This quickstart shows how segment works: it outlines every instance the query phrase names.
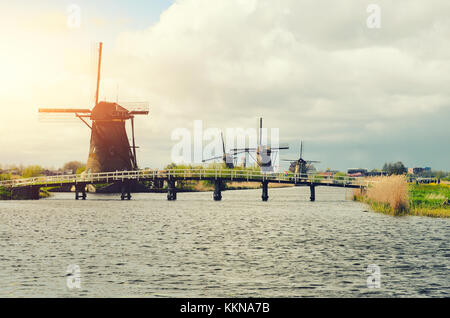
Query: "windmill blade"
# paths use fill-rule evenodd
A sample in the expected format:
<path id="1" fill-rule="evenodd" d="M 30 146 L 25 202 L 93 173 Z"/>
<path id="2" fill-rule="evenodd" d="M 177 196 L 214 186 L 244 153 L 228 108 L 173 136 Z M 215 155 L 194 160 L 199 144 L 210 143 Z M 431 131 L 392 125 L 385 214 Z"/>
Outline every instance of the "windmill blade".
<path id="1" fill-rule="evenodd" d="M 74 114 L 68 113 L 39 113 L 37 117 L 39 122 L 58 123 L 68 123 L 79 124 L 77 116 L 74 116 Z"/>
<path id="2" fill-rule="evenodd" d="M 260 116 L 259 127 L 259 140 L 258 145 L 260 146 L 262 143 L 262 122 L 263 118 L 261 117 Z"/>
<path id="3" fill-rule="evenodd" d="M 149 113 L 149 111 L 130 111 L 129 113 L 132 115 L 148 115 Z"/>
<path id="4" fill-rule="evenodd" d="M 299 160 L 297 159 L 279 159 L 282 161 L 292 162 L 296 162 Z"/>
<path id="5" fill-rule="evenodd" d="M 212 161 L 213 160 L 221 159 L 224 157 L 222 156 L 216 156 L 218 157 L 214 157 L 202 160 L 202 162 Z"/>
<path id="6" fill-rule="evenodd" d="M 226 154 L 225 145 L 224 141 L 223 132 L 221 132 L 221 137 L 223 149 L 223 153 Z"/>
<path id="7" fill-rule="evenodd" d="M 305 161 L 308 163 L 320 163 L 320 161 L 308 160 Z"/>
<path id="8" fill-rule="evenodd" d="M 270 148 L 272 150 L 282 150 L 289 149 L 289 145 L 286 143 L 282 143 L 277 146 L 279 147 L 267 147 Z"/>
<path id="9" fill-rule="evenodd" d="M 235 152 L 229 154 L 234 155 L 235 155 L 247 152 L 248 151 L 239 151 Z"/>
<path id="10" fill-rule="evenodd" d="M 300 154 L 300 158 L 302 158 L 303 148 L 303 141 L 301 141 Z"/>
<path id="11" fill-rule="evenodd" d="M 270 148 L 272 151 L 285 150 L 290 148 L 287 146 L 283 146 L 283 147 Z"/>
<path id="12" fill-rule="evenodd" d="M 230 152 L 234 153 L 239 152 L 252 152 L 257 150 L 257 148 L 232 148 L 234 149 L 230 149 Z"/>
<path id="13" fill-rule="evenodd" d="M 91 113 L 91 111 L 90 109 L 86 109 L 68 108 L 39 108 L 38 111 L 40 113 Z"/>
<path id="14" fill-rule="evenodd" d="M 52 122 L 77 123 L 77 117 L 84 121 L 81 117 L 90 117 L 91 111 L 90 109 L 72 108 L 38 108 L 38 122 Z"/>
<path id="15" fill-rule="evenodd" d="M 93 106 L 97 106 L 98 102 L 99 94 L 100 82 L 101 70 L 102 52 L 103 44 L 101 41 L 99 44 L 99 53 L 98 62 L 97 77 L 96 90 L 95 101 L 95 105 Z"/>
<path id="16" fill-rule="evenodd" d="M 135 115 L 145 115 L 149 114 L 149 103 L 145 101 L 139 102 L 122 102 L 122 100 L 119 104 L 130 112 L 130 114 Z"/>

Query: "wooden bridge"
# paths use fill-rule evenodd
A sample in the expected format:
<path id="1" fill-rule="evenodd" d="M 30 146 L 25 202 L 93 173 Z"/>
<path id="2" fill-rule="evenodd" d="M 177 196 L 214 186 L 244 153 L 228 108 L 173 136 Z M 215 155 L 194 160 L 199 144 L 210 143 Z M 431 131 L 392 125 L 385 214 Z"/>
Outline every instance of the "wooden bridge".
<path id="1" fill-rule="evenodd" d="M 9 180 L 0 182 L 0 187 L 10 189 L 13 199 L 17 193 L 24 198 L 38 200 L 41 187 L 75 186 L 75 199 L 86 199 L 86 185 L 91 184 L 119 184 L 121 189 L 121 200 L 131 199 L 131 185 L 139 181 L 150 181 L 161 184 L 167 182 L 167 200 L 176 200 L 177 193 L 176 184 L 178 180 L 209 180 L 215 183 L 213 199 L 217 201 L 222 199 L 221 191 L 224 187 L 224 182 L 230 181 L 237 182 L 262 182 L 262 201 L 268 201 L 268 183 L 275 183 L 292 184 L 298 186 L 309 186 L 311 193 L 310 200 L 315 202 L 315 187 L 321 186 L 355 188 L 364 189 L 369 186 L 370 181 L 355 177 L 340 177 L 324 176 L 317 174 L 270 173 L 251 170 L 227 169 L 186 169 L 123 171 L 98 173 L 87 173 L 68 175 L 46 176 L 30 178 Z"/>

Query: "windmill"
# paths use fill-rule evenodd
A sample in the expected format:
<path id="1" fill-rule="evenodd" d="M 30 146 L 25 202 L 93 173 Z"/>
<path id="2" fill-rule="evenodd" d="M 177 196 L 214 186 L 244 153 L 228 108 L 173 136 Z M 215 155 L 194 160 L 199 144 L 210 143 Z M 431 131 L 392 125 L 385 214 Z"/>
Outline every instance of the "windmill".
<path id="1" fill-rule="evenodd" d="M 202 162 L 212 161 L 213 160 L 222 159 L 223 162 L 227 168 L 233 169 L 235 164 L 234 163 L 235 155 L 240 154 L 238 153 L 242 153 L 245 151 L 241 151 L 229 153 L 226 152 L 224 139 L 223 134 L 223 132 L 221 132 L 221 138 L 222 142 L 223 154 L 222 156 L 218 156 L 202 160 Z"/>
<path id="2" fill-rule="evenodd" d="M 95 101 L 95 105 L 92 109 L 76 108 L 40 108 L 38 113 L 68 114 L 72 113 L 91 129 L 91 133 L 89 155 L 86 167 L 86 171 L 91 172 L 106 172 L 138 169 L 136 154 L 136 149 L 134 129 L 134 115 L 146 115 L 149 113 L 148 109 L 143 108 L 131 110 L 130 107 L 126 108 L 114 102 L 98 101 L 99 95 L 102 54 L 103 43 L 99 42 L 99 52 Z M 128 119 L 131 123 L 132 141 L 131 147 L 127 134 L 125 124 Z M 88 120 L 93 121 L 90 126 Z"/>
<path id="3" fill-rule="evenodd" d="M 318 163 L 321 161 L 305 160 L 303 158 L 303 141 L 301 141 L 300 150 L 300 155 L 299 159 L 280 159 L 283 161 L 287 161 L 291 162 L 289 170 L 294 173 L 297 174 L 306 174 L 312 167 L 312 163 Z"/>
<path id="4" fill-rule="evenodd" d="M 259 118 L 259 124 L 257 142 L 257 148 L 235 148 L 230 150 L 231 152 L 236 153 L 245 152 L 249 153 L 256 152 L 256 164 L 260 167 L 263 172 L 273 172 L 272 157 L 272 152 L 276 152 L 280 150 L 289 149 L 288 146 L 275 147 L 271 147 L 266 145 L 262 145 L 262 118 Z"/>

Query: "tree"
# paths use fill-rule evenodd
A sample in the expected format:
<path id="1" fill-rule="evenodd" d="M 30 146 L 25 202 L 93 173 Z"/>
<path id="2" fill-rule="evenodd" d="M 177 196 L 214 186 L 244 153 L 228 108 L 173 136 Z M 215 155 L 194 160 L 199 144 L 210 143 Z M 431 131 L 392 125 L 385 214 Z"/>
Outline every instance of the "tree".
<path id="1" fill-rule="evenodd" d="M 85 166 L 85 164 L 84 163 L 77 161 L 71 161 L 64 164 L 64 166 L 62 168 L 63 171 L 71 170 L 72 174 L 74 174 L 78 171 L 76 170 Z"/>
<path id="2" fill-rule="evenodd" d="M 86 170 L 86 166 L 81 166 L 83 167 L 79 167 L 76 171 L 76 174 L 80 174 L 84 172 Z"/>
<path id="3" fill-rule="evenodd" d="M 382 168 L 383 172 L 385 172 L 389 175 L 398 175 L 405 174 L 407 171 L 406 167 L 404 165 L 401 161 L 399 161 L 395 163 L 385 163 Z"/>
<path id="4" fill-rule="evenodd" d="M 0 174 L 0 181 L 9 180 L 11 179 L 11 175 L 10 173 L 8 174 Z"/>
<path id="5" fill-rule="evenodd" d="M 40 176 L 42 173 L 43 169 L 41 166 L 35 165 L 30 165 L 32 166 L 28 166 L 22 169 L 22 175 L 24 178 L 28 178 Z"/>

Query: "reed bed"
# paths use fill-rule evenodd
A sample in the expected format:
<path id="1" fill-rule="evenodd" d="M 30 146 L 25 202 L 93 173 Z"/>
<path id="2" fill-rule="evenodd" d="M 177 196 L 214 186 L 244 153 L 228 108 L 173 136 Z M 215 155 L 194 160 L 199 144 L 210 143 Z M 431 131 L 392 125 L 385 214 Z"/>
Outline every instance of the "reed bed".
<path id="1" fill-rule="evenodd" d="M 370 187 L 364 191 L 356 190 L 353 193 L 353 200 L 359 201 L 369 204 L 372 210 L 392 215 L 415 215 L 437 217 L 450 217 L 450 209 L 449 200 L 450 190 L 447 185 L 429 185 L 425 186 L 419 185 L 409 184 L 404 176 L 386 176 L 371 178 L 372 183 Z"/>
<path id="2" fill-rule="evenodd" d="M 406 212 L 408 208 L 409 204 L 408 189 L 408 185 L 407 181 L 404 176 L 390 176 L 388 177 L 378 177 L 373 180 L 372 186 L 367 189 L 367 197 L 369 201 L 376 202 L 387 206 L 387 208 L 391 210 L 390 212 L 394 214 L 402 214 Z"/>

